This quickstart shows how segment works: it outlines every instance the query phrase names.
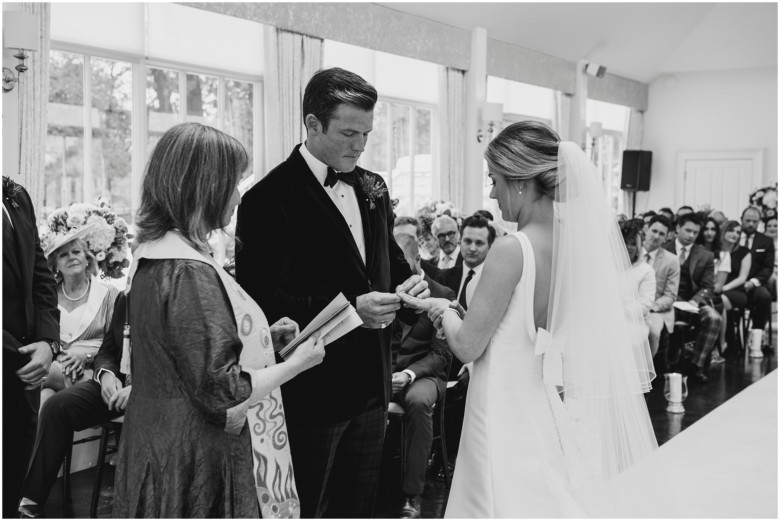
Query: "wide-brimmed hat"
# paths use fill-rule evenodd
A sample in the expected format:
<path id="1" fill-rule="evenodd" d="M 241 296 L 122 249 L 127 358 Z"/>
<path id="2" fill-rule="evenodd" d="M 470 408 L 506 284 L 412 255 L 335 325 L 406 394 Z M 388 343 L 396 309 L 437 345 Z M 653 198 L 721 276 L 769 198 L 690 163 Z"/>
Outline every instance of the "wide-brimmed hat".
<path id="1" fill-rule="evenodd" d="M 73 228 L 65 232 L 53 234 L 49 236 L 48 241 L 43 245 L 44 255 L 48 258 L 50 254 L 73 240 L 85 238 L 90 232 L 94 231 L 97 227 L 97 223 L 89 223 L 77 228 Z"/>

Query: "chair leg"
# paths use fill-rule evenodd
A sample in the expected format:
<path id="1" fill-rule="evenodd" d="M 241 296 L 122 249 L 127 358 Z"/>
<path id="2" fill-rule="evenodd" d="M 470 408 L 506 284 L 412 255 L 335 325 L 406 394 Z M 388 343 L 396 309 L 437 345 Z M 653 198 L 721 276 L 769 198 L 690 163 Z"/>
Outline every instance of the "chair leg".
<path id="1" fill-rule="evenodd" d="M 63 480 L 62 493 L 62 502 L 63 514 L 64 516 L 68 505 L 70 504 L 71 493 L 70 488 L 70 476 L 72 452 L 72 442 L 66 449 L 62 469 Z"/>
<path id="2" fill-rule="evenodd" d="M 104 462 L 109 434 L 109 428 L 103 426 L 102 429 L 98 456 L 95 471 L 96 472 L 93 487 L 90 509 L 90 518 L 97 518 L 97 508 L 99 499 L 102 480 Z"/>
<path id="3" fill-rule="evenodd" d="M 451 480 L 446 442 L 445 429 L 445 403 L 443 398 L 442 401 L 439 413 L 439 438 L 441 455 L 445 478 L 445 486 L 449 491 L 451 484 Z"/>

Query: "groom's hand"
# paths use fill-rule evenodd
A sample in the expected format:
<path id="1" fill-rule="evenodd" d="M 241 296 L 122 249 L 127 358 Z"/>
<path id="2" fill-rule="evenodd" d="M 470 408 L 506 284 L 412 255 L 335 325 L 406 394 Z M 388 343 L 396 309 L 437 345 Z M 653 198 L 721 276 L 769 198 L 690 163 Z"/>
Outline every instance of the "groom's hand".
<path id="1" fill-rule="evenodd" d="M 389 326 L 393 321 L 395 317 L 395 313 L 400 307 L 400 297 L 394 294 L 377 292 L 371 292 L 356 297 L 356 310 L 358 314 L 363 321 L 362 327 L 376 329 L 380 329 Z"/>
<path id="2" fill-rule="evenodd" d="M 423 299 L 430 297 L 430 291 L 428 288 L 428 283 L 419 275 L 412 275 L 410 278 L 396 288 L 396 293 L 405 293 L 416 298 Z"/>

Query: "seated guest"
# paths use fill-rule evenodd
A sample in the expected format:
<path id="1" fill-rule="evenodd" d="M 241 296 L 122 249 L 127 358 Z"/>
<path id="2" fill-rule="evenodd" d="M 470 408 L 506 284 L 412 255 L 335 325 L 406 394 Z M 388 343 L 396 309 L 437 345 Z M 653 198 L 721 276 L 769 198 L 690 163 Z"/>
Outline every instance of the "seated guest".
<path id="1" fill-rule="evenodd" d="M 702 226 L 701 221 L 697 215 L 691 212 L 679 216 L 676 230 L 677 238 L 664 244 L 666 249 L 678 256 L 680 263 L 680 280 L 677 299 L 698 308 L 697 314 L 676 310 L 676 319 L 688 322 L 695 326 L 698 332 L 693 355 L 684 370 L 694 382 L 705 383 L 709 380 L 706 374 L 710 361 L 710 355 L 718 339 L 721 322 L 721 317 L 712 302 L 714 283 L 714 255 L 695 243 Z"/>
<path id="2" fill-rule="evenodd" d="M 724 308 L 724 314 L 736 308 L 743 309 L 747 303 L 747 295 L 744 287 L 751 269 L 752 259 L 749 250 L 744 246 L 739 246 L 739 239 L 741 235 L 741 225 L 736 221 L 727 221 L 724 225 L 721 237 L 721 250 L 729 259 L 729 271 L 722 286 L 722 300 Z M 726 350 L 726 329 L 724 325 L 721 329 L 721 353 Z"/>
<path id="3" fill-rule="evenodd" d="M 435 264 L 437 264 L 440 250 L 438 242 L 431 232 L 431 228 L 434 217 L 430 214 L 422 212 L 417 212 L 417 219 L 420 227 L 419 236 L 420 253 L 421 259 L 431 261 Z"/>
<path id="4" fill-rule="evenodd" d="M 759 209 L 752 207 L 747 207 L 742 214 L 742 235 L 740 239 L 740 245 L 748 248 L 752 256 L 751 267 L 745 287 L 748 298 L 747 306 L 750 310 L 751 324 L 751 329 L 749 341 L 751 358 L 763 358 L 762 345 L 764 329 L 771 315 L 771 308 L 772 296 L 768 287 L 769 280 L 774 270 L 775 256 L 775 249 L 773 240 L 756 230 L 761 217 Z"/>
<path id="5" fill-rule="evenodd" d="M 721 232 L 719 223 L 711 217 L 706 217 L 700 234 L 695 243 L 698 244 L 708 251 L 712 252 L 716 256 L 715 263 L 718 264 L 718 255 L 721 250 L 720 245 L 720 238 Z"/>
<path id="6" fill-rule="evenodd" d="M 493 227 L 496 233 L 496 237 L 498 238 L 506 235 L 506 231 L 495 221 L 492 213 L 484 209 L 476 210 L 473 215 L 481 215 L 487 219 L 491 227 Z"/>
<path id="7" fill-rule="evenodd" d="M 723 212 L 719 210 L 715 209 L 710 211 L 707 217 L 714 219 L 717 224 L 722 227 L 727 220 L 727 218 Z"/>
<path id="8" fill-rule="evenodd" d="M 690 214 L 695 212 L 691 206 L 683 205 L 678 210 L 676 216 L 677 219 L 684 215 Z"/>
<path id="9" fill-rule="evenodd" d="M 646 233 L 648 228 L 649 228 L 652 218 L 656 216 L 657 215 L 654 211 L 650 210 L 649 210 L 642 215 L 642 219 L 644 222 L 644 231 L 646 235 Z"/>
<path id="10" fill-rule="evenodd" d="M 398 216 L 394 222 L 393 234 L 396 238 L 401 234 L 405 234 L 410 235 L 416 238 L 418 244 L 418 248 L 423 248 L 423 242 L 421 235 L 422 228 L 416 218 L 405 216 Z M 421 259 L 421 266 L 425 274 L 433 278 L 439 271 L 437 263 L 430 260 Z"/>
<path id="11" fill-rule="evenodd" d="M 772 239 L 774 244 L 775 254 L 774 267 L 773 272 L 769 279 L 768 286 L 770 293 L 776 302 L 777 296 L 777 287 L 778 255 L 777 241 L 778 233 L 778 218 L 776 213 L 772 215 L 764 218 L 764 234 Z"/>
<path id="12" fill-rule="evenodd" d="M 673 304 L 677 297 L 680 278 L 680 270 L 679 261 L 677 257 L 661 247 L 664 243 L 671 226 L 670 220 L 660 213 L 651 219 L 644 243 L 645 255 L 646 262 L 654 269 L 656 281 L 654 300 L 650 305 L 649 326 L 649 340 L 653 357 L 657 353 L 662 332 L 665 327 L 668 333 L 673 332 L 675 322 Z"/>
<path id="13" fill-rule="evenodd" d="M 484 262 L 495 239 L 495 231 L 489 224 L 488 220 L 480 215 L 472 215 L 464 220 L 461 227 L 460 251 L 463 257 L 463 263 L 450 269 L 441 270 L 436 281 L 456 292 L 458 302 L 465 311 L 470 303 L 484 267 Z M 448 393 L 448 410 L 453 409 L 449 417 L 452 425 L 456 427 L 452 432 L 453 446 L 457 446 L 465 408 L 465 399 L 470 376 L 469 372 L 471 364 L 464 365 L 457 358 L 453 358 L 447 380 L 457 380 L 457 384 Z"/>
<path id="14" fill-rule="evenodd" d="M 431 449 L 433 433 L 433 406 L 446 390 L 447 368 L 451 358 L 446 341 L 437 337 L 435 328 L 426 314 L 420 314 L 414 326 L 407 325 L 397 318 L 394 322 L 392 347 L 393 361 L 392 385 L 394 394 L 392 400 L 400 404 L 404 410 L 406 466 L 403 482 L 404 501 L 400 513 L 401 518 L 421 518 L 421 496 L 424 490 L 426 466 Z M 422 272 L 416 239 L 409 234 L 399 234 L 396 239 L 414 273 L 424 275 L 432 296 L 452 300 L 456 297 L 453 291 L 435 282 Z"/>
<path id="15" fill-rule="evenodd" d="M 22 490 L 23 498 L 19 507 L 20 517 L 40 517 L 52 486 L 56 480 L 66 452 L 73 439 L 73 433 L 113 419 L 123 414 L 132 386 L 125 386 L 125 377 L 119 371 L 126 311 L 126 297 L 121 292 L 116 300 L 111 321 L 98 351 L 94 358 L 94 378 L 80 382 L 51 397 L 41 408 L 34 449 Z"/>
<path id="16" fill-rule="evenodd" d="M 41 390 L 41 405 L 54 394 L 77 382 L 86 381 L 92 377 L 94 358 L 110 325 L 116 297 L 119 291 L 115 286 L 103 282 L 97 278 L 97 262 L 85 239 L 94 231 L 94 227 L 85 225 L 54 236 L 45 250 L 49 267 L 55 275 L 60 313 L 60 339 L 64 351 L 51 366 L 49 375 Z"/>
<path id="17" fill-rule="evenodd" d="M 280 517 L 300 517 L 300 504 L 294 482 L 280 385 L 321 362 L 325 354 L 322 340 L 307 339 L 282 363 L 275 364 L 274 351 L 286 345 L 297 330 L 297 324 L 284 318 L 269 327 L 263 311 L 212 258 L 206 241 L 210 233 L 227 225 L 239 200 L 238 184 L 250 161 L 240 142 L 215 128 L 192 122 L 175 125 L 160 137 L 147 163 L 136 221 L 138 245 L 128 279 L 128 306 L 132 350 L 123 350 L 120 370 L 132 377 L 133 389 L 127 407 L 117 462 L 113 516 L 123 518 L 257 517 L 274 511 Z M 265 414 L 248 414 L 248 407 L 258 405 Z M 268 432 L 278 433 L 271 444 L 266 437 Z M 254 472 L 261 467 L 274 470 Z"/>
<path id="18" fill-rule="evenodd" d="M 433 236 L 437 239 L 440 249 L 439 257 L 436 266 L 439 269 L 448 269 L 462 264 L 463 258 L 461 255 L 459 244 L 460 237 L 456 221 L 451 217 L 447 215 L 438 216 L 433 222 L 431 228 Z"/>
<path id="19" fill-rule="evenodd" d="M 631 265 L 629 270 L 634 283 L 642 313 L 649 331 L 650 321 L 650 310 L 655 299 L 656 281 L 654 270 L 645 260 L 643 255 L 641 230 L 643 226 L 643 220 L 636 219 L 622 223 L 620 227 Z"/>
<path id="20" fill-rule="evenodd" d="M 474 215 L 478 215 L 477 214 L 482 216 L 489 221 L 494 221 L 494 217 L 492 213 L 487 210 L 483 209 L 481 209 L 474 212 Z"/>
<path id="21" fill-rule="evenodd" d="M 674 221 L 674 214 L 670 207 L 662 207 L 658 212 L 658 214 L 665 216 L 669 221 L 672 224 L 674 224 L 673 219 Z"/>

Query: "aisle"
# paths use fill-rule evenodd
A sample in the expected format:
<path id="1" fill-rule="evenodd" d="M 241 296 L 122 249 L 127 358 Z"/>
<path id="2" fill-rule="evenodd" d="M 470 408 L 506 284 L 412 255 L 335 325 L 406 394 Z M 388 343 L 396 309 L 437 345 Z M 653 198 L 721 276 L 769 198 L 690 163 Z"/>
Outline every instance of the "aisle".
<path id="1" fill-rule="evenodd" d="M 656 452 L 616 479 L 610 487 L 607 496 L 614 506 L 607 516 L 625 518 L 778 518 L 778 468 L 777 407 L 778 371 L 774 371 L 741 392 L 661 447 Z M 656 491 L 659 484 L 667 486 L 660 496 L 650 491 Z"/>

